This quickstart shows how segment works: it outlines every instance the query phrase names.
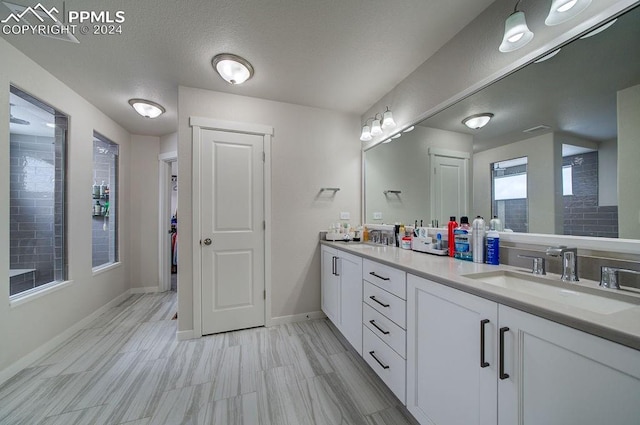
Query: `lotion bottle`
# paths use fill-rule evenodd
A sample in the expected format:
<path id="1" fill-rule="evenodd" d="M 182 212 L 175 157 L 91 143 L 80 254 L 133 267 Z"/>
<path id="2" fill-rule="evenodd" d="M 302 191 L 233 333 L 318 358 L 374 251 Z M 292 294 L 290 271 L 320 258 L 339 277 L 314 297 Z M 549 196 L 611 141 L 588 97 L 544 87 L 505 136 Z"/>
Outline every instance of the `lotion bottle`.
<path id="1" fill-rule="evenodd" d="M 451 216 L 448 225 L 448 239 L 449 255 L 450 257 L 454 257 L 455 249 L 455 245 L 454 230 L 458 227 L 458 223 L 456 222 L 456 218 L 455 216 Z"/>

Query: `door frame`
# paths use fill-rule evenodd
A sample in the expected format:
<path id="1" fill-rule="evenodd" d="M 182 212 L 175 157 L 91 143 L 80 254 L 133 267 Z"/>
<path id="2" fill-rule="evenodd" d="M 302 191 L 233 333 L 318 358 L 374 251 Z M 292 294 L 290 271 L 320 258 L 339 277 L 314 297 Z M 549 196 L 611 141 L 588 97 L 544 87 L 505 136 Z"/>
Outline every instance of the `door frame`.
<path id="1" fill-rule="evenodd" d="M 167 254 L 170 250 L 171 237 L 169 236 L 167 223 L 169 223 L 171 218 L 170 206 L 171 202 L 170 192 L 171 188 L 170 182 L 171 174 L 171 163 L 177 161 L 177 151 L 171 151 L 158 155 L 159 167 L 159 243 L 158 252 L 159 260 L 158 264 L 159 270 L 159 291 L 164 292 L 170 290 L 171 286 L 171 267 Z"/>
<path id="2" fill-rule="evenodd" d="M 201 232 L 201 218 L 200 179 L 201 175 L 200 158 L 200 148 L 202 140 L 202 130 L 213 130 L 258 135 L 263 137 L 264 155 L 263 185 L 264 195 L 264 219 L 265 223 L 264 244 L 264 252 L 265 316 L 264 320 L 265 326 L 271 326 L 271 285 L 271 230 L 272 226 L 271 213 L 271 139 L 273 135 L 273 127 L 259 124 L 229 121 L 195 116 L 189 116 L 189 124 L 192 129 L 192 222 L 193 229 L 192 234 L 193 300 L 193 331 L 195 339 L 202 337 L 202 286 L 200 244 Z"/>

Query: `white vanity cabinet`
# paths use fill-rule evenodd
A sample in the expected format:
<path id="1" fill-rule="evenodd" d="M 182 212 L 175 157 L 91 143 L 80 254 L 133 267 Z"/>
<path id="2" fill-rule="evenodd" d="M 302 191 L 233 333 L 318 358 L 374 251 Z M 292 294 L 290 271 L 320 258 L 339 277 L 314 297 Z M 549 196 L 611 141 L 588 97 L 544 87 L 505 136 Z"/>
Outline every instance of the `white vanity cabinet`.
<path id="1" fill-rule="evenodd" d="M 609 423 L 619 425 L 640 423 L 640 352 L 586 333 L 422 278 L 407 275 L 407 407 L 421 424 L 454 425 L 458 424 L 585 425 Z"/>
<path id="2" fill-rule="evenodd" d="M 337 249 L 321 245 L 321 309 L 335 325 L 355 349 L 362 356 L 362 258 Z"/>
<path id="3" fill-rule="evenodd" d="M 363 259 L 363 317 L 361 323 L 363 335 L 363 344 L 362 357 L 401 401 L 405 404 L 406 385 L 406 272 L 370 260 Z"/>

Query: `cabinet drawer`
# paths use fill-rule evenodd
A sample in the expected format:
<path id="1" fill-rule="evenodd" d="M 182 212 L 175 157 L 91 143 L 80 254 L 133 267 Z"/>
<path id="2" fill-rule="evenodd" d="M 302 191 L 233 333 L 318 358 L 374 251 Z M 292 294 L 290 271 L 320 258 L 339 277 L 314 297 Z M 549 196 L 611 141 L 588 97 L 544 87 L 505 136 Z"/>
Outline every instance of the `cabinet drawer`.
<path id="1" fill-rule="evenodd" d="M 373 332 L 377 336 L 390 346 L 394 351 L 398 353 L 401 357 L 406 358 L 406 331 L 397 325 L 377 311 L 372 308 L 367 304 L 363 304 L 363 324 Z"/>
<path id="2" fill-rule="evenodd" d="M 390 293 L 364 280 L 364 287 L 363 291 L 364 295 L 364 301 L 370 306 L 402 328 L 406 329 L 406 301 L 405 301 Z"/>
<path id="3" fill-rule="evenodd" d="M 406 272 L 366 259 L 363 262 L 363 278 L 369 282 L 374 284 L 384 289 L 405 300 L 406 300 Z"/>
<path id="4" fill-rule="evenodd" d="M 405 396 L 406 386 L 406 361 L 401 357 L 386 344 L 375 335 L 365 326 L 363 326 L 363 358 L 384 382 L 401 401 L 406 404 Z"/>

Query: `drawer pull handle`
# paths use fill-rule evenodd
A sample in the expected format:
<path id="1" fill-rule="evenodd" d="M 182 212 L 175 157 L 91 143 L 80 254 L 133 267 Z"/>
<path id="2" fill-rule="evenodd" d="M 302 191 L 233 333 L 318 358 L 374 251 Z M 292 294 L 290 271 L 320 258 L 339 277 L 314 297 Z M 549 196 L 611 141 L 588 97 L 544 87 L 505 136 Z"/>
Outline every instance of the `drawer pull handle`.
<path id="1" fill-rule="evenodd" d="M 383 369 L 388 369 L 391 367 L 383 363 L 375 356 L 374 351 L 370 351 L 369 353 Z"/>
<path id="2" fill-rule="evenodd" d="M 490 366 L 490 364 L 489 363 L 485 361 L 485 325 L 491 321 L 487 319 L 484 319 L 480 321 L 480 367 L 483 368 Z"/>
<path id="3" fill-rule="evenodd" d="M 502 380 L 509 378 L 509 374 L 505 373 L 504 370 L 504 334 L 510 329 L 507 327 L 502 327 L 499 331 L 500 358 L 499 365 L 499 378 Z"/>
<path id="4" fill-rule="evenodd" d="M 369 274 L 375 277 L 385 281 L 389 281 L 390 279 L 391 278 L 381 276 L 374 272 L 370 272 Z"/>
<path id="5" fill-rule="evenodd" d="M 375 320 L 369 320 L 370 324 L 372 325 L 382 333 L 385 335 L 389 334 L 390 332 L 391 331 L 386 331 L 379 327 L 375 322 Z"/>
<path id="6" fill-rule="evenodd" d="M 391 306 L 389 304 L 385 304 L 375 298 L 375 296 L 370 296 L 369 298 L 377 303 L 383 307 L 387 308 Z"/>

